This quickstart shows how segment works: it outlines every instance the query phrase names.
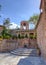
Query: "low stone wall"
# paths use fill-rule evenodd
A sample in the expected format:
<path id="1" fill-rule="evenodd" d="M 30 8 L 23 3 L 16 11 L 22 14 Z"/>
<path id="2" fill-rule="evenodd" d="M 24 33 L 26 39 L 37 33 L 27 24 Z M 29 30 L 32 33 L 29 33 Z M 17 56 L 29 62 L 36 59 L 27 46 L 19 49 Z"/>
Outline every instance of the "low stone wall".
<path id="1" fill-rule="evenodd" d="M 28 48 L 29 44 L 29 39 L 25 39 L 27 38 L 23 39 L 18 39 L 18 46 L 19 48 L 23 48 L 25 44 Z"/>
<path id="2" fill-rule="evenodd" d="M 16 40 L 8 40 L 4 39 L 6 40 L 0 40 L 0 52 L 6 51 L 10 51 L 16 49 L 18 45 Z"/>
<path id="3" fill-rule="evenodd" d="M 29 39 L 25 38 L 23 39 L 18 39 L 18 47 L 21 48 L 19 47 L 24 47 L 26 44 L 27 48 L 37 48 L 37 40 L 35 39 L 31 39 L 27 38 Z"/>
<path id="4" fill-rule="evenodd" d="M 6 51 L 10 51 L 13 50 L 17 48 L 22 48 L 26 46 L 28 48 L 36 48 L 37 46 L 37 44 L 36 39 L 31 39 L 27 38 L 29 39 L 25 38 L 23 39 L 16 39 L 18 40 L 14 39 L 16 40 L 9 39 L 11 40 L 3 39 L 5 40 L 0 40 L 0 52 Z"/>

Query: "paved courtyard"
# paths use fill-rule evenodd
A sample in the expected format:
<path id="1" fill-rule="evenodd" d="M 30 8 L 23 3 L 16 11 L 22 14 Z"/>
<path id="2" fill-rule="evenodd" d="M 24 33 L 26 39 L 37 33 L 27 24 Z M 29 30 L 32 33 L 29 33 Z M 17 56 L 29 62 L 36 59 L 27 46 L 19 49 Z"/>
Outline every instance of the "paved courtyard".
<path id="1" fill-rule="evenodd" d="M 0 65 L 46 65 L 44 61 L 41 57 L 36 56 L 32 57 L 34 56 L 18 56 L 14 54 L 8 53 L 0 53 Z"/>

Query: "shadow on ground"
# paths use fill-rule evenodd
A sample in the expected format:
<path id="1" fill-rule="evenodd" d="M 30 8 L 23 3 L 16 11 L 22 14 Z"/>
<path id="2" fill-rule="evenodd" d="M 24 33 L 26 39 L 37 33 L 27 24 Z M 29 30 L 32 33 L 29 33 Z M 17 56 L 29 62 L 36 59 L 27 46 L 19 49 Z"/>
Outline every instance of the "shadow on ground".
<path id="1" fill-rule="evenodd" d="M 20 59 L 20 60 L 17 65 L 46 65 L 46 64 L 43 59 L 44 58 L 38 57 L 26 57 L 28 58 Z"/>

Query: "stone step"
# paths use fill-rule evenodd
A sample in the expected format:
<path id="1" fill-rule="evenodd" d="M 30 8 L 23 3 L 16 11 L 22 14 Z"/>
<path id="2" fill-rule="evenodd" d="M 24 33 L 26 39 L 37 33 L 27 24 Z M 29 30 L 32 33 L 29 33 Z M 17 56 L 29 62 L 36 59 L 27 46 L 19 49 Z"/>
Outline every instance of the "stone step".
<path id="1" fill-rule="evenodd" d="M 22 54 L 14 53 L 12 52 L 11 54 L 19 56 L 39 56 L 35 54 L 26 54 L 28 53 Z"/>
<path id="2" fill-rule="evenodd" d="M 37 49 L 25 49 L 21 48 L 23 49 L 19 49 L 11 51 L 10 53 L 15 55 L 24 56 L 38 56 L 36 50 Z"/>

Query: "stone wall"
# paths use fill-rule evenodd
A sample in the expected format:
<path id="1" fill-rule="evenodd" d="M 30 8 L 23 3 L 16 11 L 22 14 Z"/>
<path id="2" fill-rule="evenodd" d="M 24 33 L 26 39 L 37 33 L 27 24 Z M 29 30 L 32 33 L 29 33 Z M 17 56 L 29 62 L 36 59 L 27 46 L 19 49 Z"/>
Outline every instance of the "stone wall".
<path id="1" fill-rule="evenodd" d="M 46 58 L 46 22 L 44 14 L 42 14 L 42 15 L 39 22 L 37 29 L 37 43 L 41 51 L 41 56 L 45 58 Z"/>
<path id="2" fill-rule="evenodd" d="M 24 38 L 26 39 L 21 39 L 13 40 L 9 40 L 3 39 L 5 40 L 0 40 L 0 52 L 6 51 L 10 51 L 15 49 L 18 48 L 24 48 L 26 44 L 26 48 L 36 48 L 37 47 L 36 43 L 37 45 L 36 39 L 32 40 L 34 39 L 30 39 Z"/>
<path id="3" fill-rule="evenodd" d="M 37 40 L 35 39 L 30 39 L 30 43 L 29 47 L 32 48 L 37 48 L 38 47 L 37 42 Z"/>
<path id="4" fill-rule="evenodd" d="M 0 40 L 0 50 L 1 52 L 6 51 L 8 51 L 13 50 L 17 48 L 18 44 L 16 41 L 17 40 L 8 40 L 4 39 L 6 40 Z"/>
<path id="5" fill-rule="evenodd" d="M 41 56 L 45 58 L 46 60 L 46 0 L 41 0 L 40 9 L 41 13 L 39 19 L 37 27 L 36 25 L 37 31 L 37 43 L 41 51 Z M 42 10 L 42 11 L 41 12 L 41 10 Z"/>
<path id="6" fill-rule="evenodd" d="M 23 38 L 25 39 L 18 39 L 18 45 L 19 49 L 21 46 L 22 48 L 25 47 L 25 44 L 27 48 L 36 48 L 37 46 L 37 40 L 35 39 Z"/>
<path id="7" fill-rule="evenodd" d="M 23 39 L 18 39 L 18 47 L 21 48 L 22 47 L 23 48 L 25 44 L 28 48 L 29 44 L 29 39 L 25 39 L 27 38 Z"/>

